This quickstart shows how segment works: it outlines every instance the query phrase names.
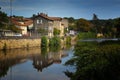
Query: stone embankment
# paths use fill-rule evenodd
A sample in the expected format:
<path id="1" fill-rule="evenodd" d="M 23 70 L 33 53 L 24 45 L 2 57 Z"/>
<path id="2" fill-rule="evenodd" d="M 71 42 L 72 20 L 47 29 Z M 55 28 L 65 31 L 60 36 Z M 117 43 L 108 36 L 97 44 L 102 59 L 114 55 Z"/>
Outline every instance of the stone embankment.
<path id="1" fill-rule="evenodd" d="M 13 49 L 25 49 L 35 47 L 40 47 L 41 45 L 41 38 L 18 38 L 20 39 L 14 38 L 8 39 L 4 38 L 6 39 L 0 39 L 0 50 Z M 71 43 L 73 46 L 76 42 L 76 36 L 72 37 L 71 38 Z M 62 47 L 65 46 L 66 40 L 66 38 L 63 39 L 65 40 L 61 39 L 61 45 Z M 49 40 L 48 41 L 49 43 Z"/>
<path id="2" fill-rule="evenodd" d="M 1 39 L 0 42 L 0 50 L 5 49 L 11 49 L 24 48 L 37 47 L 39 47 L 41 44 L 41 39 Z"/>

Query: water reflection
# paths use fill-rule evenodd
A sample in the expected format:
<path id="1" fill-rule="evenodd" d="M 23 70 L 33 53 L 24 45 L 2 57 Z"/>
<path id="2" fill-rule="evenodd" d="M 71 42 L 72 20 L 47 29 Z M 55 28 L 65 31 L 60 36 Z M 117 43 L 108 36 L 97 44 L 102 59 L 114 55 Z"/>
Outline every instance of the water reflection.
<path id="1" fill-rule="evenodd" d="M 51 50 L 48 48 L 39 49 L 41 48 L 35 48 L 33 49 L 28 49 L 30 50 L 22 49 L 23 50 L 19 49 L 6 51 L 0 51 L 0 78 L 4 78 L 6 74 L 7 76 L 8 72 L 13 66 L 27 62 L 28 60 L 32 61 L 32 64 L 33 68 L 37 70 L 38 71 L 42 72 L 43 69 L 49 66 L 54 63 L 56 64 L 60 64 L 61 62 L 61 58 L 69 55 L 63 51 L 65 50 L 60 50 L 60 48 L 58 49 Z"/>

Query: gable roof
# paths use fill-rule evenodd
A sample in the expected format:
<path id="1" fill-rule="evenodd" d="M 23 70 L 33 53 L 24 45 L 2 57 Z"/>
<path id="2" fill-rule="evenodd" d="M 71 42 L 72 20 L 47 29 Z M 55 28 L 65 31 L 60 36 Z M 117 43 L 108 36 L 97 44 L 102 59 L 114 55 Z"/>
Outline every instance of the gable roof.
<path id="1" fill-rule="evenodd" d="M 61 21 L 63 19 L 59 17 L 50 17 L 46 14 L 42 13 L 39 14 L 35 17 L 41 17 L 51 21 Z"/>

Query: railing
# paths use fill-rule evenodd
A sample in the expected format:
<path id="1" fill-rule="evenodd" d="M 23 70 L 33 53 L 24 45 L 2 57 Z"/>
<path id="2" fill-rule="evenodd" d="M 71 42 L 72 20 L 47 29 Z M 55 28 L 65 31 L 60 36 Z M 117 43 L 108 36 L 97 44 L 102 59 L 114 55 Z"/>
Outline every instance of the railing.
<path id="1" fill-rule="evenodd" d="M 116 41 L 120 40 L 120 38 L 99 38 L 101 39 L 97 38 L 99 39 L 85 39 L 79 40 L 85 42 L 90 42 L 94 41 L 98 42 L 109 41 Z"/>
<path id="2" fill-rule="evenodd" d="M 42 37 L 38 36 L 0 36 L 0 40 L 5 39 L 40 39 Z"/>

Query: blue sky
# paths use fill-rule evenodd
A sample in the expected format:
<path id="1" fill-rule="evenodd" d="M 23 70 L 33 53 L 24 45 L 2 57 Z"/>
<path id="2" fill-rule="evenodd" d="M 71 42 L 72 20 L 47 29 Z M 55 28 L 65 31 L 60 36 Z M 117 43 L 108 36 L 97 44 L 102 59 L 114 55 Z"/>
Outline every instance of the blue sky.
<path id="1" fill-rule="evenodd" d="M 36 13 L 41 12 L 47 13 L 49 16 L 66 17 L 73 17 L 77 19 L 79 18 L 92 19 L 93 13 L 95 13 L 98 17 L 98 18 L 102 19 L 106 19 L 120 17 L 120 0 L 13 0 L 12 5 L 13 3 L 13 10 L 12 8 L 13 15 L 28 17 L 30 17 L 34 14 L 38 14 Z M 9 1 L 11 0 L 0 0 L 0 7 L 2 7 L 2 11 L 5 11 L 9 16 L 10 14 L 10 10 L 9 6 L 10 8 Z"/>

